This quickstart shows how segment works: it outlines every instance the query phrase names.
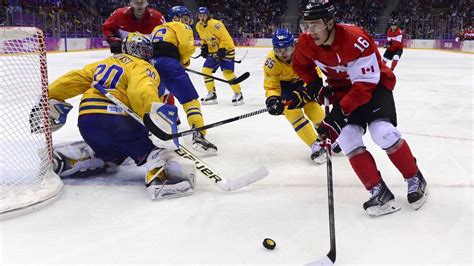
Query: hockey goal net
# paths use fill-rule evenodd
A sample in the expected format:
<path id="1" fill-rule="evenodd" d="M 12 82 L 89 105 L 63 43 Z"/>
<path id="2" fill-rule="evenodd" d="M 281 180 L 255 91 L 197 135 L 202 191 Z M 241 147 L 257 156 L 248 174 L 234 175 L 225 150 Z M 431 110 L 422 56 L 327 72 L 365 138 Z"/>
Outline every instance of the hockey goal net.
<path id="1" fill-rule="evenodd" d="M 36 28 L 18 27 L 0 27 L 0 171 L 0 220 L 23 214 L 46 204 L 59 196 L 63 188 L 63 184 L 59 177 L 52 170 L 52 144 L 50 126 L 48 116 L 48 87 L 46 57 L 44 35 L 42 31 Z M 41 126 L 41 130 L 32 130 L 31 122 Z"/>

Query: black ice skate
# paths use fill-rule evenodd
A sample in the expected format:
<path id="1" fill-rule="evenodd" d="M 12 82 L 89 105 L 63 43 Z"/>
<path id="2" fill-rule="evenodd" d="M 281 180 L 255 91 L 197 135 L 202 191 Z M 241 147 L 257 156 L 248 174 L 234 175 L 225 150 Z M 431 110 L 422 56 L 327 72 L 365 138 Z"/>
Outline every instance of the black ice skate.
<path id="1" fill-rule="evenodd" d="M 204 152 L 210 154 L 216 153 L 217 151 L 217 147 L 206 139 L 205 138 L 201 132 L 195 132 L 193 135 L 192 142 L 193 148 L 199 151 Z"/>
<path id="2" fill-rule="evenodd" d="M 207 93 L 209 94 L 202 98 L 201 99 L 201 103 L 204 105 L 210 105 L 217 104 L 217 96 L 214 90 L 213 92 Z"/>
<path id="3" fill-rule="evenodd" d="M 427 198 L 429 194 L 429 193 L 426 187 L 427 185 L 426 181 L 422 175 L 421 172 L 417 172 L 419 173 L 415 176 L 411 178 L 406 180 L 408 184 L 408 193 L 407 195 L 408 201 L 414 210 L 418 210 L 423 205 Z"/>
<path id="4" fill-rule="evenodd" d="M 232 104 L 235 106 L 239 105 L 243 105 L 244 103 L 243 94 L 241 93 L 237 93 L 236 95 L 235 93 L 232 99 Z"/>
<path id="5" fill-rule="evenodd" d="M 382 179 L 381 182 L 372 188 L 370 192 L 371 196 L 369 200 L 363 204 L 364 210 L 371 216 L 379 216 L 391 213 L 400 210 L 400 207 L 395 204 L 394 197 L 392 193 L 385 184 Z"/>

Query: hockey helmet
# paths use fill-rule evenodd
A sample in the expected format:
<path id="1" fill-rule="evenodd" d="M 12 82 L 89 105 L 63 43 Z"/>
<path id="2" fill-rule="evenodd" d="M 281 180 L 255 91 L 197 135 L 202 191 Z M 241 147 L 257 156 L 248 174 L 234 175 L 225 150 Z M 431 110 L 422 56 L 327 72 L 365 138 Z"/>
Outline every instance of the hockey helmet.
<path id="1" fill-rule="evenodd" d="M 292 34 L 288 29 L 284 28 L 279 28 L 281 29 L 277 29 L 273 35 L 272 40 L 273 49 L 276 56 L 285 61 L 291 61 L 295 46 L 294 47 L 295 42 L 294 38 Z"/>
<path id="2" fill-rule="evenodd" d="M 326 23 L 329 19 L 334 18 L 336 12 L 335 9 L 334 5 L 329 1 L 331 0 L 309 0 L 308 4 L 305 7 L 303 11 L 303 20 L 307 21 L 314 20 L 323 19 Z"/>
<path id="3" fill-rule="evenodd" d="M 150 39 L 146 36 L 138 32 L 130 33 L 124 40 L 122 44 L 122 51 L 127 54 L 146 60 L 150 59 L 152 56 L 152 45 Z"/>
<path id="4" fill-rule="evenodd" d="M 294 38 L 292 34 L 288 29 L 284 28 L 280 28 L 275 31 L 272 38 L 272 44 L 274 49 L 283 49 L 288 48 L 288 47 L 293 45 L 295 42 Z"/>
<path id="5" fill-rule="evenodd" d="M 168 10 L 168 13 L 169 21 L 178 21 L 185 15 L 190 17 L 191 19 L 191 12 L 187 7 L 183 6 L 174 6 Z M 177 19 L 178 18 L 180 19 Z"/>
<path id="6" fill-rule="evenodd" d="M 202 6 L 198 8 L 198 14 L 204 14 L 208 15 L 210 14 L 208 8 L 204 6 Z"/>

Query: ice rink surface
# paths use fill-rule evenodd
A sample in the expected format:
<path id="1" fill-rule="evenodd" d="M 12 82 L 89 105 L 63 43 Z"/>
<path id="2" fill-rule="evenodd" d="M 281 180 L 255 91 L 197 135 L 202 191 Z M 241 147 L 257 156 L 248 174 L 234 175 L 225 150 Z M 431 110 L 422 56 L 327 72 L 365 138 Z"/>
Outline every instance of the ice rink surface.
<path id="1" fill-rule="evenodd" d="M 300 265 L 325 255 L 329 249 L 328 220 L 325 165 L 317 167 L 309 160 L 310 150 L 299 139 L 285 118 L 264 114 L 209 130 L 207 137 L 220 148 L 217 156 L 202 158 L 224 176 L 230 179 L 264 164 L 270 169 L 270 175 L 259 182 L 232 193 L 223 191 L 199 174 L 194 196 L 155 202 L 149 200 L 143 184 L 142 170 L 129 167 L 119 174 L 80 180 L 66 180 L 65 192 L 56 202 L 36 212 L 0 223 L 0 264 L 32 263 L 37 264 L 110 264 L 267 265 Z M 400 212 L 377 218 L 369 218 L 363 210 L 362 203 L 368 199 L 368 194 L 344 157 L 334 157 L 333 164 L 337 257 L 337 265 L 356 264 L 370 265 L 399 264 L 473 264 L 473 55 L 429 50 L 406 50 L 395 72 L 398 81 L 394 94 L 397 105 L 399 128 L 409 144 L 428 183 L 430 198 L 420 210 L 413 212 L 406 200 L 407 186 L 384 152 L 374 145 L 367 134 L 363 140 L 373 154 L 384 179 L 403 208 Z M 242 83 L 245 105 L 236 107 L 231 104 L 232 91 L 228 85 L 216 81 L 219 105 L 202 107 L 206 123 L 213 122 L 263 108 L 265 102 L 262 65 L 269 48 L 237 48 L 237 60 L 248 50 L 248 54 L 241 64 L 236 64 L 236 74 L 251 72 L 250 78 Z M 48 54 L 49 82 L 67 72 L 111 55 L 107 50 Z M 81 139 L 76 125 L 79 97 L 68 101 L 75 106 L 68 118 L 67 126 L 52 135 L 55 143 Z M 206 94 L 202 76 L 190 75 L 200 95 Z M 262 248 L 262 240 L 267 237 L 274 239 L 278 245 L 273 252 Z M 192 61 L 191 69 L 201 70 L 203 59 Z M 184 144 L 189 146 L 191 138 L 185 137 Z M 180 110 L 181 120 L 185 121 L 184 111 Z M 219 70 L 216 76 L 223 77 Z"/>

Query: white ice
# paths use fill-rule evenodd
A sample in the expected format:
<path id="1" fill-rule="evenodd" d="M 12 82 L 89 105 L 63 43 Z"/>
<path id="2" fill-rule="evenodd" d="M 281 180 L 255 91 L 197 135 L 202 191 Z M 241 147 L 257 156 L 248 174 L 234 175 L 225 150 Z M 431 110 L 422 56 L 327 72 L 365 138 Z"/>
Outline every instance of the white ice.
<path id="1" fill-rule="evenodd" d="M 202 158 L 229 179 L 262 165 L 267 166 L 271 172 L 269 176 L 257 183 L 232 193 L 223 191 L 200 175 L 194 195 L 177 199 L 153 202 L 147 198 L 141 175 L 132 170 L 112 177 L 93 178 L 81 181 L 67 181 L 64 194 L 54 203 L 33 213 L 0 223 L 0 264 L 19 263 L 50 264 L 169 264 L 300 265 L 324 256 L 329 249 L 326 173 L 326 166 L 316 166 L 309 160 L 310 150 L 299 139 L 285 118 L 264 114 L 209 130 L 207 137 L 219 147 L 218 156 Z M 385 180 L 394 193 L 403 210 L 380 218 L 370 218 L 363 211 L 362 204 L 369 196 L 344 157 L 335 157 L 333 163 L 337 257 L 337 264 L 418 264 L 473 264 L 473 256 L 473 55 L 429 50 L 412 50 L 406 49 L 395 72 L 398 80 L 394 93 L 397 105 L 399 128 L 408 142 L 428 183 L 431 194 L 425 205 L 418 211 L 412 210 L 406 200 L 406 183 L 384 153 L 366 136 L 365 143 L 374 156 Z M 269 48 L 238 48 L 236 59 L 249 51 L 242 64 L 236 64 L 236 73 L 251 72 L 250 78 L 242 83 L 245 105 L 236 107 L 231 105 L 232 91 L 228 85 L 216 82 L 219 105 L 202 107 L 206 122 L 213 122 L 263 108 L 265 102 L 262 65 Z M 48 54 L 49 82 L 70 70 L 80 68 L 86 64 L 109 56 L 109 51 L 97 51 Z M 81 139 L 76 125 L 79 97 L 69 100 L 75 107 L 65 127 L 53 135 L 55 143 Z M 206 93 L 202 77 L 190 74 L 201 97 Z M 278 245 L 273 252 L 262 248 L 262 240 L 267 237 L 274 239 Z M 203 60 L 193 60 L 191 67 L 200 71 Z M 185 120 L 184 112 L 180 110 L 181 118 Z M 184 141 L 188 146 L 190 141 L 187 137 Z"/>

